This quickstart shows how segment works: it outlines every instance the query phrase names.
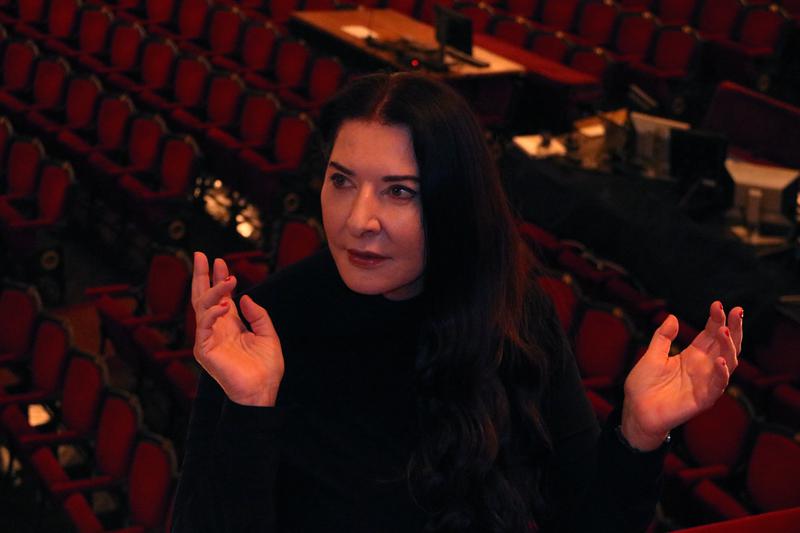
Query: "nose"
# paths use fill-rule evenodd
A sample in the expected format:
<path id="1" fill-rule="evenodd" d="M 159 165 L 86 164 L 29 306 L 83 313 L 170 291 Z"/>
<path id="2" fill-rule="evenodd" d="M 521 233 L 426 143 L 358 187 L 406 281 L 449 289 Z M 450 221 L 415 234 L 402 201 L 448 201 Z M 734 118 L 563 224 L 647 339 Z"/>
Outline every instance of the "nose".
<path id="1" fill-rule="evenodd" d="M 381 230 L 381 224 L 379 218 L 379 202 L 371 188 L 367 187 L 363 187 L 355 197 L 350 207 L 350 212 L 347 221 L 348 229 L 353 236 L 358 237 L 370 234 L 378 234 Z"/>

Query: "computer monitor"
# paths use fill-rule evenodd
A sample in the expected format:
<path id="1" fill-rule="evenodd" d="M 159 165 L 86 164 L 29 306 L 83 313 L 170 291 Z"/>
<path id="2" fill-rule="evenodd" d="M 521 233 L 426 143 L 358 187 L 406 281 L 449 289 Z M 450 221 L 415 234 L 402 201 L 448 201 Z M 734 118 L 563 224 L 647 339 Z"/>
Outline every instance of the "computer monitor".
<path id="1" fill-rule="evenodd" d="M 730 206 L 734 184 L 725 168 L 728 146 L 728 140 L 725 135 L 712 131 L 693 129 L 672 129 L 670 136 L 670 175 L 678 181 L 678 189 L 682 196 L 682 204 L 690 209 L 711 209 L 726 208 Z"/>
<path id="2" fill-rule="evenodd" d="M 451 47 L 468 55 L 472 55 L 472 21 L 469 17 L 449 8 L 435 4 L 435 25 L 436 39 L 442 47 Z"/>
<path id="3" fill-rule="evenodd" d="M 630 118 L 636 135 L 636 157 L 643 166 L 659 176 L 669 175 L 670 140 L 673 130 L 685 130 L 690 128 L 690 124 L 661 117 L 637 112 L 630 112 Z"/>

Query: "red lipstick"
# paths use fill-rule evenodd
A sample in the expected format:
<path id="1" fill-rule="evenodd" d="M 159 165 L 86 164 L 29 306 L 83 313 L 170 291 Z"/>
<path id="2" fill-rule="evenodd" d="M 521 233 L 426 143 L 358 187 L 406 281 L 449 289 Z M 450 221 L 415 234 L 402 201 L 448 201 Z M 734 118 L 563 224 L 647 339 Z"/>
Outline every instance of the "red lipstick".
<path id="1" fill-rule="evenodd" d="M 349 261 L 355 266 L 363 268 L 369 268 L 377 266 L 389 258 L 372 252 L 349 249 L 347 250 Z"/>

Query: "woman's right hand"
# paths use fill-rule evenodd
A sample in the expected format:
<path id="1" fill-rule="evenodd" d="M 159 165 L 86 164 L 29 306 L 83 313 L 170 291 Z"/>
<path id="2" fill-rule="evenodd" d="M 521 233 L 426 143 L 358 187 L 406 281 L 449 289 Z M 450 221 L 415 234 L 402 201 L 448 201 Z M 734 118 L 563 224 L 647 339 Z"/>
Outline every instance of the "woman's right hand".
<path id="1" fill-rule="evenodd" d="M 192 285 L 192 302 L 197 322 L 194 355 L 198 362 L 220 385 L 230 400 L 243 405 L 260 406 L 274 406 L 284 370 L 284 363 L 279 338 L 265 309 L 257 304 L 248 296 L 244 296 L 239 300 L 243 316 L 250 324 L 252 331 L 248 330 L 240 317 L 231 296 L 236 284 L 235 278 L 229 275 L 227 266 L 222 259 L 216 259 L 213 268 L 213 285 L 210 281 L 208 260 L 202 252 L 195 252 Z"/>

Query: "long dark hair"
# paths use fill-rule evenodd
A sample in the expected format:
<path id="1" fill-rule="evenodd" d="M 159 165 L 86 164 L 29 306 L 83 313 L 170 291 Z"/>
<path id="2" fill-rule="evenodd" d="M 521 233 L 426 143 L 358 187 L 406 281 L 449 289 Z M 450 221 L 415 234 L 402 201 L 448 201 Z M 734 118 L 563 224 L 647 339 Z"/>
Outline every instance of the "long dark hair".
<path id="1" fill-rule="evenodd" d="M 426 266 L 422 296 L 427 314 L 417 358 L 417 392 L 421 439 L 407 466 L 412 497 L 429 513 L 428 532 L 468 531 L 515 532 L 528 530 L 545 507 L 541 492 L 542 462 L 550 447 L 541 412 L 541 398 L 546 384 L 547 358 L 535 332 L 541 328 L 541 298 L 530 275 L 533 263 L 519 237 L 503 189 L 478 122 L 463 99 L 447 85 L 419 74 L 372 74 L 353 81 L 328 104 L 321 117 L 322 136 L 331 145 L 343 121 L 355 119 L 373 120 L 390 125 L 406 125 L 410 130 L 421 179 L 421 198 L 426 247 Z"/>

